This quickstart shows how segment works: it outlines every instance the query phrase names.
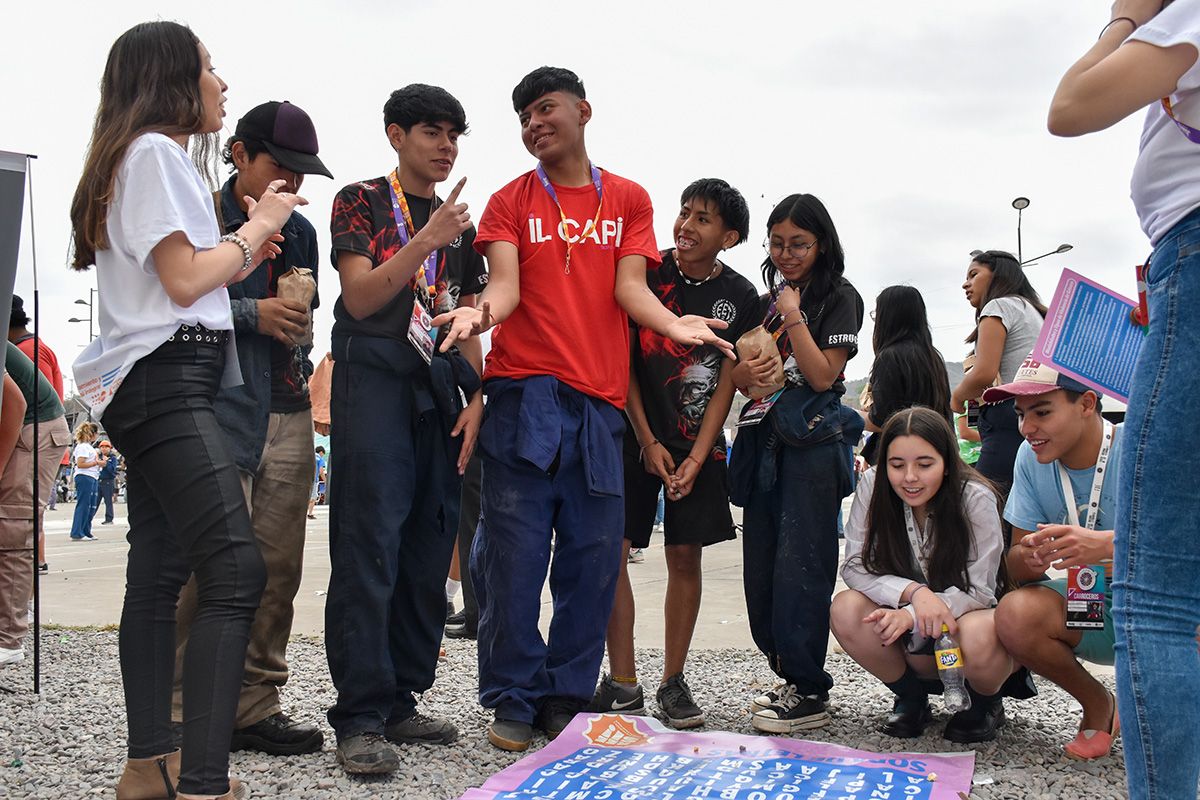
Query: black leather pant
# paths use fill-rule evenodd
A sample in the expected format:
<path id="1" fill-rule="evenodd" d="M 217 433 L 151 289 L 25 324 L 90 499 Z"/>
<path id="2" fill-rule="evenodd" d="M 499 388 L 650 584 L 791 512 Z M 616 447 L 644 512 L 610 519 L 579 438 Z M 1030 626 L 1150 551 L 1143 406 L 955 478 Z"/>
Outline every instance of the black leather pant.
<path id="1" fill-rule="evenodd" d="M 224 349 L 220 344 L 198 343 L 169 342 L 134 364 L 102 418 L 110 437 L 126 460 L 130 530 L 126 591 L 118 646 L 127 708 L 129 758 L 147 758 L 173 750 L 170 724 L 175 648 L 175 611 L 180 589 L 194 571 L 198 585 L 199 604 L 184 662 L 183 683 L 184 721 L 180 793 L 222 794 L 228 791 L 228 757 L 249 632 L 265 581 L 265 570 L 252 532 L 238 473 L 212 407 L 224 364 Z"/>

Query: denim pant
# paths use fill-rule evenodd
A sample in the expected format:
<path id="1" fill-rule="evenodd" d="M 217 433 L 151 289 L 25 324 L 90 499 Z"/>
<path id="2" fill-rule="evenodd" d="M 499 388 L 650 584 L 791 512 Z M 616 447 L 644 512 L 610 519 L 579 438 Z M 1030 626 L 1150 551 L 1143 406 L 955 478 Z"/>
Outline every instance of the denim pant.
<path id="1" fill-rule="evenodd" d="M 753 639 L 780 679 L 796 685 L 800 693 L 826 699 L 834 680 L 824 668 L 829 636 L 829 612 L 837 574 L 838 556 L 837 516 L 847 488 L 844 484 L 846 447 L 839 441 L 804 449 L 788 447 L 779 443 L 777 471 L 773 488 L 765 493 L 757 486 L 748 496 L 743 515 L 743 568 L 748 617 Z M 759 458 L 761 454 L 748 452 L 739 456 Z"/>
<path id="2" fill-rule="evenodd" d="M 98 511 L 101 500 L 105 506 L 105 513 L 104 522 L 112 523 L 114 519 L 114 508 L 113 504 L 115 491 L 115 480 L 100 480 L 98 483 L 98 492 L 99 496 L 96 506 L 96 510 Z"/>
<path id="3" fill-rule="evenodd" d="M 979 428 L 981 440 L 980 454 L 975 466 L 976 470 L 993 482 L 1005 497 L 1013 483 L 1013 473 L 1016 455 L 1023 441 L 1015 411 L 1015 401 L 1010 399 L 1003 402 L 981 406 Z"/>
<path id="4" fill-rule="evenodd" d="M 1123 439 L 1132 445 L 1121 448 L 1114 567 L 1117 690 L 1130 798 L 1137 800 L 1163 800 L 1196 797 L 1200 770 L 1200 749 L 1195 740 L 1200 720 L 1200 654 L 1196 638 L 1200 621 L 1200 497 L 1193 480 L 1184 479 L 1200 446 L 1200 328 L 1195 314 L 1200 305 L 1200 214 L 1197 210 L 1176 225 L 1156 247 L 1148 276 L 1150 330 L 1136 364 Z"/>
<path id="5" fill-rule="evenodd" d="M 624 425 L 622 414 L 610 405 L 545 377 L 512 381 L 513 387 L 497 393 L 491 383 L 480 443 L 483 456 L 482 515 L 473 546 L 471 569 L 480 610 L 478 637 L 480 703 L 499 718 L 531 723 L 543 701 L 551 696 L 590 700 L 598 678 L 620 565 L 624 517 L 621 447 Z M 554 606 L 547 641 L 540 634 L 541 593 L 548 571 Z M 542 464 L 529 461 L 529 453 L 539 449 L 547 458 Z M 538 382 L 551 380 L 558 390 L 538 391 Z"/>
<path id="6" fill-rule="evenodd" d="M 331 449 L 337 456 L 337 480 L 330 484 L 330 580 L 325 612 L 327 657 L 337 699 L 326 715 L 340 742 L 362 733 L 383 733 L 387 725 L 410 718 L 416 711 L 416 696 L 433 685 L 446 613 L 445 583 L 456 537 L 461 486 L 456 467 L 460 440 L 449 438 L 447 421 L 439 410 L 422 406 L 412 377 L 369 364 L 350 361 L 339 356 L 332 373 L 331 406 Z M 405 342 L 395 342 L 394 347 L 412 348 Z"/>
<path id="7" fill-rule="evenodd" d="M 75 477 L 76 495 L 76 503 L 70 535 L 72 539 L 82 539 L 91 535 L 92 521 L 99 501 L 98 488 L 98 481 L 93 477 L 78 473 Z"/>
<path id="8" fill-rule="evenodd" d="M 265 569 L 253 536 L 237 470 L 212 405 L 223 371 L 224 355 L 222 347 L 168 342 L 135 364 L 102 416 L 107 432 L 125 458 L 128 486 L 129 548 L 125 598 L 119 633 L 119 649 L 128 720 L 128 757 L 147 758 L 173 750 L 170 722 L 175 650 L 175 610 L 181 587 L 194 572 L 200 600 L 184 662 L 182 767 L 178 790 L 183 793 L 222 794 L 228 791 L 229 749 L 250 627 L 265 581 Z"/>
<path id="9" fill-rule="evenodd" d="M 469 461 L 462 482 L 460 516 L 457 537 L 457 548 L 459 557 L 463 604 L 462 612 L 468 627 L 477 630 L 479 615 L 479 608 L 470 567 L 471 552 L 480 517 L 482 470 L 481 455 L 477 449 Z"/>

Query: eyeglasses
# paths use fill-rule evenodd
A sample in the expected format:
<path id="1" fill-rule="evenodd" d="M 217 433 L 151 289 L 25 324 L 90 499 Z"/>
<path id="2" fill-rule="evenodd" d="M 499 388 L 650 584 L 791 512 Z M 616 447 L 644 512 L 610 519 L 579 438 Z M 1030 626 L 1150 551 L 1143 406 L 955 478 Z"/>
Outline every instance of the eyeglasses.
<path id="1" fill-rule="evenodd" d="M 775 242 L 765 239 L 762 245 L 764 249 L 773 257 L 777 258 L 785 254 L 792 258 L 799 259 L 803 258 L 820 243 L 816 241 L 806 244 L 798 244 L 786 245 L 781 242 Z"/>

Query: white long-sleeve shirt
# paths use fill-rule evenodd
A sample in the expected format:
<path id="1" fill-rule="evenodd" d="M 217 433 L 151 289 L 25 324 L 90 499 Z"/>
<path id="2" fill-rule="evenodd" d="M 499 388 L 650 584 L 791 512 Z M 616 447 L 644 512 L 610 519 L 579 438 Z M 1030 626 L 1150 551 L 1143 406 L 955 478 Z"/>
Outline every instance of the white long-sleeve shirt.
<path id="1" fill-rule="evenodd" d="M 996 496 L 990 489 L 976 482 L 968 482 L 964 488 L 962 497 L 970 529 L 967 573 L 972 587 L 967 591 L 954 586 L 936 594 L 957 618 L 971 611 L 994 607 L 997 602 L 997 571 L 1006 549 Z M 862 475 L 845 528 L 845 557 L 841 572 L 842 577 L 849 588 L 859 591 L 881 607 L 901 608 L 901 594 L 914 580 L 910 578 L 896 575 L 877 575 L 867 572 L 860 561 L 867 530 L 867 514 L 876 479 L 876 469 L 872 468 Z M 922 574 L 927 574 L 930 525 L 933 518 L 927 518 L 925 529 L 914 531 L 920 546 L 917 558 Z M 891 492 L 890 485 L 880 489 Z M 909 614 L 915 614 L 909 605 Z"/>

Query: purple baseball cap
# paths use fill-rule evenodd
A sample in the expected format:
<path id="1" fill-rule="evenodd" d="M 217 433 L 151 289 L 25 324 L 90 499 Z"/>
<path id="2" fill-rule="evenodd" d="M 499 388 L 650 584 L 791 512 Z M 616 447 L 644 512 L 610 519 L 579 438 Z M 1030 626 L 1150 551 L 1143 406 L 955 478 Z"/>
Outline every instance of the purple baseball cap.
<path id="1" fill-rule="evenodd" d="M 318 156 L 318 143 L 315 128 L 311 119 L 305 111 L 287 101 L 271 101 L 255 107 L 245 114 L 237 123 L 235 136 L 261 141 L 273 158 L 282 166 L 291 171 L 302 174 L 322 174 L 329 178 L 333 177 Z"/>

